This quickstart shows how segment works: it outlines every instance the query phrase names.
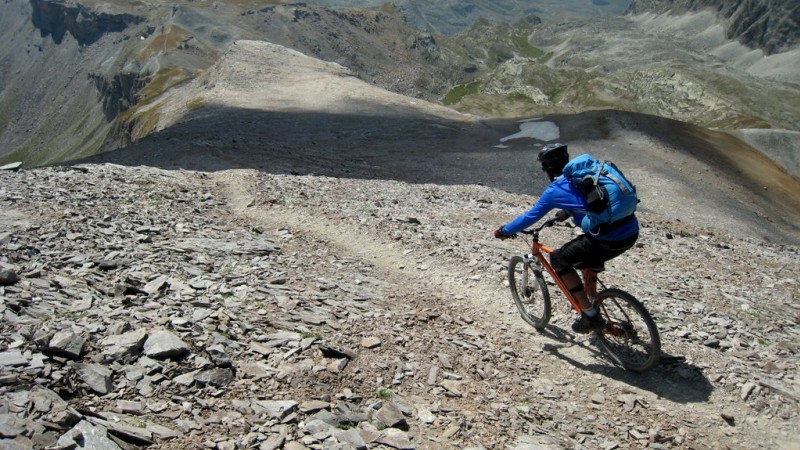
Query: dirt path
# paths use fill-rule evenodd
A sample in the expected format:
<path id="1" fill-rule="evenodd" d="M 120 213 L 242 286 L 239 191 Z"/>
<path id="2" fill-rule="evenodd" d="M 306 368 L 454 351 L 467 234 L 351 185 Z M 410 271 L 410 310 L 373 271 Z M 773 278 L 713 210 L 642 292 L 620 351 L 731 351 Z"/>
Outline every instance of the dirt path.
<path id="1" fill-rule="evenodd" d="M 463 393 L 448 398 L 446 410 L 457 411 L 460 419 L 438 429 L 421 427 L 415 430 L 422 448 L 444 448 L 470 443 L 491 448 L 511 448 L 534 439 L 539 448 L 559 448 L 566 438 L 579 448 L 638 448 L 647 443 L 665 448 L 763 448 L 764 442 L 792 449 L 791 439 L 783 428 L 770 429 L 765 418 L 754 416 L 747 404 L 737 399 L 737 390 L 717 390 L 702 369 L 722 366 L 719 354 L 690 349 L 688 362 L 663 365 L 645 374 L 631 374 L 613 367 L 589 337 L 574 337 L 567 331 L 571 318 L 561 297 L 551 288 L 555 308 L 553 321 L 544 333 L 537 333 L 519 318 L 504 284 L 504 271 L 487 274 L 478 260 L 441 256 L 434 245 L 426 247 L 382 232 L 349 223 L 339 217 L 308 205 L 275 205 L 259 184 L 257 171 L 238 170 L 215 173 L 214 178 L 228 198 L 236 219 L 272 232 L 283 228 L 295 237 L 286 241 L 284 252 L 310 253 L 323 246 L 332 254 L 366 263 L 374 269 L 372 276 L 384 283 L 385 306 L 395 317 L 427 310 L 432 316 L 455 316 L 454 324 L 426 324 L 423 332 L 460 333 L 466 328 L 478 335 L 485 344 L 479 351 L 493 356 L 463 358 L 465 365 L 480 372 L 496 368 L 499 376 L 461 380 Z M 430 365 L 448 348 L 435 341 L 409 346 L 408 353 Z M 519 250 L 518 243 L 488 244 L 485 257 L 501 262 L 513 251 Z M 410 391 L 419 403 L 441 406 L 442 400 L 431 390 L 411 387 Z M 498 424 L 474 413 L 487 408 L 487 401 L 505 421 Z M 666 353 L 687 349 L 672 345 L 671 335 L 662 333 Z M 467 440 L 457 441 L 454 425 Z M 331 269 L 322 263 L 317 267 L 322 273 Z M 490 438 L 499 434 L 500 438 L 490 446 Z"/>

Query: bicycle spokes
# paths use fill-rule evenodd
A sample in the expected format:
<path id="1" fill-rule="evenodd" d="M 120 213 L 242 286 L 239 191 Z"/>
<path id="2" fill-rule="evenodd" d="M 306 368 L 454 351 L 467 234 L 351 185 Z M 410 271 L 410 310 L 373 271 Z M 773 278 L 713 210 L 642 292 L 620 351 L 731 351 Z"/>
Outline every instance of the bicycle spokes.
<path id="1" fill-rule="evenodd" d="M 636 330 L 630 322 L 618 322 L 614 322 L 608 323 L 606 327 L 603 331 L 604 334 L 608 334 L 615 337 L 631 340 L 635 340 L 637 336 Z"/>
<path id="2" fill-rule="evenodd" d="M 529 262 L 521 257 L 517 256 L 511 259 L 508 270 L 508 276 L 509 286 L 516 305 L 521 316 L 527 323 L 540 330 L 546 327 L 551 315 L 549 293 L 541 272 L 532 268 Z"/>
<path id="3" fill-rule="evenodd" d="M 599 342 L 616 363 L 629 370 L 641 372 L 648 369 L 657 363 L 660 356 L 660 338 L 654 322 L 649 314 L 642 304 L 628 293 L 617 289 L 606 289 L 598 295 L 598 303 L 600 311 L 607 323 L 606 328 L 597 334 Z"/>

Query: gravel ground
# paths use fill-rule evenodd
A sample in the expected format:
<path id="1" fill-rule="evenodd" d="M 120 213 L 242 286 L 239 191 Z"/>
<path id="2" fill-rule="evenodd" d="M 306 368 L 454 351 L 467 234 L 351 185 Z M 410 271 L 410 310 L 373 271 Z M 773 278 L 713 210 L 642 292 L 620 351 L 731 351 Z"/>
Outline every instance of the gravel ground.
<path id="1" fill-rule="evenodd" d="M 92 436 L 108 436 L 107 448 L 566 448 L 792 448 L 798 444 L 798 311 L 791 300 L 798 297 L 798 248 L 696 226 L 643 211 L 641 244 L 607 266 L 604 281 L 634 293 L 652 311 L 662 335 L 665 362 L 645 374 L 631 374 L 613 366 L 593 340 L 568 332 L 572 317 L 553 285 L 554 320 L 541 334 L 520 320 L 505 284 L 505 261 L 525 248 L 520 241 L 495 242 L 490 232 L 536 198 L 476 185 L 448 186 L 313 176 L 273 175 L 249 169 L 209 173 L 101 165 L 2 173 L 2 268 L 20 279 L 0 289 L 4 315 L 2 365 L 5 443 L 27 448 L 64 447 Z M 562 225 L 543 235 L 553 245 L 570 238 L 577 230 Z"/>

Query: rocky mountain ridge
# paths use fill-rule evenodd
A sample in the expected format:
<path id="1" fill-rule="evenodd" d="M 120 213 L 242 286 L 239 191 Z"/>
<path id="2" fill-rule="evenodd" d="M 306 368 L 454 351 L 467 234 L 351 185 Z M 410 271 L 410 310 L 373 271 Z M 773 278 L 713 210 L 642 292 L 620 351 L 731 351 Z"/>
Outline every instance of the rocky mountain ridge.
<path id="1" fill-rule="evenodd" d="M 479 186 L 446 186 L 308 176 L 272 175 L 247 169 L 207 173 L 109 165 L 82 165 L 0 173 L 0 310 L 4 316 L 0 358 L 2 447 L 17 449 L 70 448 L 348 449 L 639 448 L 794 448 L 798 442 L 798 329 L 799 249 L 691 225 L 645 212 L 640 245 L 609 265 L 604 281 L 635 293 L 653 313 L 663 336 L 664 363 L 644 375 L 629 374 L 612 366 L 590 339 L 570 335 L 567 303 L 552 290 L 556 309 L 553 323 L 540 335 L 520 320 L 504 282 L 507 257 L 525 249 L 521 242 L 494 242 L 490 232 L 535 199 Z M 576 229 L 558 226 L 544 236 L 554 243 L 568 239 Z"/>
<path id="2" fill-rule="evenodd" d="M 185 2 L 174 5 L 155 2 L 148 6 L 126 3 L 83 1 L 79 3 L 11 0 L 2 4 L 1 26 L 3 71 L 0 75 L 3 94 L 0 100 L 0 159 L 4 162 L 22 161 L 28 166 L 70 160 L 123 146 L 153 131 L 157 113 L 149 105 L 169 90 L 201 75 L 238 39 L 267 41 L 347 67 L 360 79 L 397 93 L 448 105 L 463 112 L 488 117 L 533 117 L 548 113 L 567 114 L 600 108 L 630 110 L 727 130 L 757 128 L 796 130 L 798 93 L 792 86 L 800 61 L 791 51 L 763 58 L 746 47 L 727 42 L 712 13 L 670 17 L 646 14 L 624 18 L 602 15 L 590 22 L 547 20 L 540 23 L 534 15 L 507 25 L 481 21 L 458 35 L 444 36 L 410 28 L 405 22 L 404 11 L 389 6 L 370 9 L 325 9 L 310 4 L 260 5 L 237 2 Z M 779 138 L 791 146 L 794 134 L 786 133 Z M 767 154 L 778 162 L 788 160 L 781 155 Z M 757 146 L 763 139 L 747 140 Z"/>
<path id="3" fill-rule="evenodd" d="M 800 7 L 797 3 L 778 0 L 742 1 L 730 0 L 633 0 L 628 8 L 627 13 L 638 14 L 649 12 L 670 12 L 675 15 L 688 11 L 711 10 L 726 22 L 726 37 L 739 41 L 751 48 L 759 48 L 769 55 L 795 49 L 800 43 Z"/>

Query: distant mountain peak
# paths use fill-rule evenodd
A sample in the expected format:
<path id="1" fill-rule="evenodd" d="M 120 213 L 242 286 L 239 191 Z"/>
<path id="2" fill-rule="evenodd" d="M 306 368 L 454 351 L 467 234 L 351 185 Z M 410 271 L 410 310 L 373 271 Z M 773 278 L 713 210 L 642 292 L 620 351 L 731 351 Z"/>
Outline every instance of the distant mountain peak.
<path id="1" fill-rule="evenodd" d="M 648 12 L 663 13 L 667 12 L 678 13 L 705 10 L 713 10 L 719 18 L 725 21 L 726 36 L 730 39 L 735 39 L 750 47 L 763 50 L 767 54 L 780 53 L 797 48 L 800 41 L 800 3 L 795 1 L 777 0 L 755 0 L 743 2 L 736 0 L 633 0 L 626 13 L 639 14 Z"/>

